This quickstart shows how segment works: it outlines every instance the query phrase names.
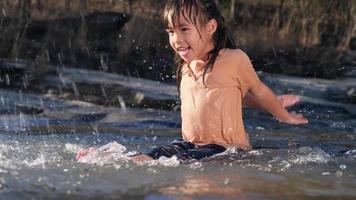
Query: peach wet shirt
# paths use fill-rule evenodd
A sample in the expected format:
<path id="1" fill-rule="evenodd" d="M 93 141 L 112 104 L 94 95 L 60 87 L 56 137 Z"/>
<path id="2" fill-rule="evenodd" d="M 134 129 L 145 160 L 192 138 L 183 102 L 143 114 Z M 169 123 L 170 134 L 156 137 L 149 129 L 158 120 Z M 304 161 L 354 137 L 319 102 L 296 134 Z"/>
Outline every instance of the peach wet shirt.
<path id="1" fill-rule="evenodd" d="M 181 93 L 182 136 L 184 140 L 198 145 L 211 144 L 218 144 L 227 147 L 239 147 L 245 149 L 251 149 L 248 136 L 245 131 L 242 116 L 242 99 L 253 85 L 259 82 L 258 76 L 253 68 L 250 60 L 246 54 L 241 50 L 237 49 L 224 49 L 219 53 L 212 70 L 205 75 L 206 88 L 202 81 L 205 62 L 201 61 L 192 61 L 189 66 L 184 64 L 182 71 L 182 79 L 180 87 Z"/>

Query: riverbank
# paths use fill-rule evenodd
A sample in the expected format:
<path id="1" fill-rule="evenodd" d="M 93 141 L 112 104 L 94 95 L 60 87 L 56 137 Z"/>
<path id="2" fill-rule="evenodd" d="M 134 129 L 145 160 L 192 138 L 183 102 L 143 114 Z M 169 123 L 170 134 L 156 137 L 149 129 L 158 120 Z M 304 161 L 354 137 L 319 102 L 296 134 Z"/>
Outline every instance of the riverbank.
<path id="1" fill-rule="evenodd" d="M 31 60 L 34 65 L 55 65 L 72 66 L 89 69 L 99 70 L 166 82 L 174 82 L 174 75 L 173 54 L 169 48 L 167 37 L 160 19 L 163 2 L 149 1 L 101 1 L 97 0 L 89 1 L 83 0 L 79 1 L 61 0 L 54 2 L 48 2 L 40 0 L 24 1 L 12 1 L 4 0 L 0 5 L 2 12 L 0 16 L 0 41 L 1 45 L 0 54 L 2 58 Z M 353 11 L 356 7 L 356 3 L 350 1 L 327 3 L 320 3 L 305 1 L 292 2 L 286 1 L 220 1 L 219 5 L 226 18 L 229 28 L 242 49 L 246 51 L 253 61 L 255 68 L 259 71 L 305 77 L 313 77 L 333 79 L 342 77 L 346 74 L 355 70 L 356 56 L 356 17 Z"/>

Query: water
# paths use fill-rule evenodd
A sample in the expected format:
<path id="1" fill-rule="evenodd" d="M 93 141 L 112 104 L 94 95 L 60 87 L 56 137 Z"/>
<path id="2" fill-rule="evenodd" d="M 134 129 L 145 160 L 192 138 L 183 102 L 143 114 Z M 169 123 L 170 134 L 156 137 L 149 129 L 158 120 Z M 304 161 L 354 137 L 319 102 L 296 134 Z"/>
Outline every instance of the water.
<path id="1" fill-rule="evenodd" d="M 302 103 L 289 110 L 303 113 L 310 121 L 309 125 L 291 126 L 279 123 L 267 114 L 250 109 L 244 111 L 245 126 L 250 136 L 254 151 L 242 152 L 236 149 L 230 149 L 219 155 L 200 161 L 181 163 L 175 158 L 163 158 L 159 160 L 140 164 L 135 164 L 128 161 L 128 156 L 140 152 L 147 152 L 152 146 L 165 144 L 179 136 L 180 112 L 151 109 L 139 109 L 126 106 L 123 98 L 117 97 L 120 102 L 120 107 L 104 107 L 76 100 L 62 100 L 44 95 L 21 93 L 2 90 L 0 101 L 1 108 L 0 137 L 0 199 L 159 199 L 356 199 L 356 123 L 353 105 L 324 98 L 319 90 L 320 83 L 301 86 L 306 81 L 298 80 L 298 87 L 293 85 L 293 79 L 283 79 L 285 87 L 297 92 L 303 93 Z M 100 153 L 80 162 L 76 161 L 75 156 L 78 149 L 106 145 Z M 285 93 L 276 87 L 276 92 Z"/>
<path id="2" fill-rule="evenodd" d="M 99 137 L 90 133 L 86 134 L 22 135 L 1 134 L 0 155 L 0 199 L 41 199 L 56 198 L 79 199 L 83 198 L 98 199 L 136 198 L 149 199 L 183 199 L 189 197 L 196 199 L 245 199 L 299 199 L 330 198 L 335 197 L 349 199 L 355 198 L 356 148 L 337 154 L 329 153 L 318 147 L 308 147 L 272 149 L 258 149 L 248 152 L 242 152 L 231 149 L 224 153 L 200 162 L 178 163 L 175 158 L 168 159 L 136 165 L 124 159 L 91 164 L 76 162 L 75 155 L 78 149 L 94 145 L 98 146 L 115 141 L 127 147 L 126 153 L 140 151 L 147 151 L 150 146 L 164 144 L 175 136 L 137 136 L 122 134 L 101 133 Z"/>

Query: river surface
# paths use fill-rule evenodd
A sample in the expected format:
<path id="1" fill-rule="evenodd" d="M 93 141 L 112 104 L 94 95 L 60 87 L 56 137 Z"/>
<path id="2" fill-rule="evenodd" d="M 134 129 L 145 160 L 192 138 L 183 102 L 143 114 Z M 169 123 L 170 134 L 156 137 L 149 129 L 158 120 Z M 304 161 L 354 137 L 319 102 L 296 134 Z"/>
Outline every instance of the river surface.
<path id="1" fill-rule="evenodd" d="M 301 126 L 291 126 L 279 123 L 267 114 L 251 109 L 244 110 L 244 117 L 246 129 L 250 136 L 254 149 L 245 153 L 232 148 L 219 155 L 200 161 L 181 163 L 174 158 L 163 158 L 159 160 L 140 164 L 135 164 L 128 161 L 128 156 L 140 152 L 147 152 L 152 146 L 164 144 L 179 137 L 180 115 L 178 111 L 168 111 L 149 109 L 103 107 L 74 101 L 66 102 L 32 94 L 24 94 L 5 90 L 1 91 L 2 118 L 0 126 L 0 199 L 178 199 L 356 199 L 356 119 L 353 105 L 321 96 L 326 93 L 319 88 L 337 87 L 336 83 L 328 84 L 319 80 L 308 80 L 286 77 L 278 78 L 279 82 L 288 89 L 282 90 L 278 88 L 266 77 L 267 82 L 277 91 L 284 93 L 288 91 L 302 95 L 302 102 L 289 110 L 303 113 L 311 123 Z M 102 156 L 95 156 L 83 162 L 77 162 L 75 156 L 78 149 L 106 145 Z M 15 109 L 24 109 L 25 104 L 46 109 L 41 115 L 18 113 Z"/>

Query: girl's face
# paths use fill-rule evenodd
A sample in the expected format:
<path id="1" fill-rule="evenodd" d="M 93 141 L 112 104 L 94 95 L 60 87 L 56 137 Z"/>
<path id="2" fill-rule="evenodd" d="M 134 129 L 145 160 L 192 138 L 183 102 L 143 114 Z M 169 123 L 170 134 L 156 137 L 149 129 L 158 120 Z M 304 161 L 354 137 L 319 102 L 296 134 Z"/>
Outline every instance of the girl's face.
<path id="1" fill-rule="evenodd" d="M 208 53 L 214 48 L 212 37 L 216 29 L 215 24 L 216 23 L 211 21 L 204 25 L 200 25 L 196 26 L 191 22 L 186 19 L 181 13 L 174 23 L 170 20 L 167 30 L 169 37 L 169 41 L 171 46 L 176 53 L 177 53 L 188 65 L 191 61 L 201 59 L 206 61 Z"/>

